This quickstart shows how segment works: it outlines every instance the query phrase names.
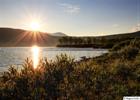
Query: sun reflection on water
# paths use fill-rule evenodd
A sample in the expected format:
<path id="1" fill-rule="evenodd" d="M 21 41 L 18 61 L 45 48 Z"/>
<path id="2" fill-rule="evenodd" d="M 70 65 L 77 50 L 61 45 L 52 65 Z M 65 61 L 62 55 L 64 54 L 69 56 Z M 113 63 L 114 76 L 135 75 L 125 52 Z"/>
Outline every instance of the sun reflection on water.
<path id="1" fill-rule="evenodd" d="M 33 60 L 33 67 L 36 69 L 39 63 L 39 47 L 35 45 L 35 46 L 32 47 Z"/>

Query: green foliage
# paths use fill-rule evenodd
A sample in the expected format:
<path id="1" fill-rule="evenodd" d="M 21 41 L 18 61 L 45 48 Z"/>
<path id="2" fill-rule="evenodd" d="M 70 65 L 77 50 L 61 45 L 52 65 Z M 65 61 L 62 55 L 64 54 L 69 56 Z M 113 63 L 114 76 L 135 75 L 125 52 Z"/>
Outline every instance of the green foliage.
<path id="1" fill-rule="evenodd" d="M 97 38 L 95 37 L 70 37 L 66 36 L 59 39 L 59 44 L 56 46 L 65 47 L 88 47 L 103 48 L 108 48 L 112 47 L 113 43 L 112 44 L 112 40 L 109 40 L 104 37 Z"/>
<path id="2" fill-rule="evenodd" d="M 123 47 L 130 45 L 128 46 L 136 47 L 140 49 L 140 40 L 138 39 L 133 39 L 131 40 L 130 38 L 129 40 L 125 40 L 113 46 L 111 50 L 109 51 L 117 51 L 123 48 L 125 48 Z"/>
<path id="3" fill-rule="evenodd" d="M 106 36 L 90 37 L 78 37 L 66 36 L 59 38 L 59 44 L 56 45 L 59 47 L 86 47 L 101 48 L 108 48 L 114 51 L 115 51 L 126 45 L 129 45 L 131 41 L 132 40 L 136 39 L 137 42 L 140 38 L 140 31 L 137 32 L 125 34 L 110 35 Z M 138 44 L 140 48 L 140 46 L 138 43 L 137 46 Z"/>
<path id="4" fill-rule="evenodd" d="M 129 40 L 121 42 L 120 43 L 115 45 L 110 51 L 109 55 L 112 59 L 113 58 L 121 59 L 119 58 L 129 60 L 134 60 L 139 53 L 140 47 L 140 40 L 136 39 L 132 40 L 131 41 Z"/>
<path id="5" fill-rule="evenodd" d="M 139 52 L 139 49 L 135 47 L 129 46 L 127 47 L 126 47 L 120 50 L 119 52 L 121 57 L 123 57 L 123 59 L 127 59 L 131 60 L 135 58 Z"/>
<path id="6" fill-rule="evenodd" d="M 133 41 L 129 45 L 122 47 L 115 52 L 111 52 L 102 56 L 86 61 L 82 61 L 76 62 L 72 58 L 67 56 L 68 55 L 63 55 L 57 56 L 55 60 L 48 62 L 47 59 L 41 60 L 37 68 L 35 70 L 31 60 L 27 59 L 20 70 L 16 69 L 13 65 L 7 72 L 4 72 L 0 79 L 0 99 L 3 100 L 9 99 L 12 100 L 56 100 L 56 99 L 61 100 L 74 99 L 79 100 L 122 100 L 123 96 L 129 95 L 136 96 L 140 95 L 140 58 L 138 43 Z"/>
<path id="7" fill-rule="evenodd" d="M 121 42 L 117 44 L 112 47 L 111 51 L 117 51 L 124 47 L 125 46 L 130 44 L 130 40 L 126 40 L 126 41 Z"/>

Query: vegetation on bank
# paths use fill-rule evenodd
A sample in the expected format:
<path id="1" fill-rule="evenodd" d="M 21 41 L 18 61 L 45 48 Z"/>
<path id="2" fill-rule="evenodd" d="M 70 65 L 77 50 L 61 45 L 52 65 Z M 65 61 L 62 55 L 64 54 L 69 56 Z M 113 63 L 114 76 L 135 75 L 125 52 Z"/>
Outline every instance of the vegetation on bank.
<path id="1" fill-rule="evenodd" d="M 23 68 L 19 71 L 13 67 L 10 68 L 8 72 L 4 72 L 0 79 L 0 100 L 4 100 L 8 99 L 13 100 L 57 100 L 55 99 L 62 100 L 80 100 L 122 100 L 123 96 L 136 96 L 140 95 L 140 41 L 136 39 L 128 42 L 126 41 L 118 44 L 111 49 L 109 53 L 86 61 L 74 62 L 74 60 L 66 55 L 57 56 L 55 61 L 48 62 L 46 58 L 46 60 L 41 60 L 39 65 L 37 69 L 34 69 L 31 61 L 28 58 L 23 65 Z"/>
<path id="2" fill-rule="evenodd" d="M 129 41 L 135 39 L 135 38 L 140 39 L 140 31 L 137 32 L 125 34 L 110 35 L 106 36 L 92 37 L 79 37 L 65 36 L 60 38 L 59 40 L 59 44 L 56 46 L 61 47 L 83 47 L 81 48 L 86 47 L 101 48 L 111 48 L 115 45 L 121 42 L 125 41 Z"/>

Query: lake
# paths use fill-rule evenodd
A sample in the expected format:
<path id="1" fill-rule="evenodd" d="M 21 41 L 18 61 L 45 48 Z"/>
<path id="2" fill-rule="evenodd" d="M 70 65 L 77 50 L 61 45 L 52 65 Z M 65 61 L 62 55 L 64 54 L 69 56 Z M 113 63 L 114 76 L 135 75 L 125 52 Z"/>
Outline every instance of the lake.
<path id="1" fill-rule="evenodd" d="M 40 58 L 47 58 L 49 60 L 55 60 L 56 55 L 59 55 L 63 53 L 63 54 L 67 54 L 67 55 L 75 58 L 75 60 L 80 60 L 82 56 L 91 57 L 99 56 L 101 55 L 108 52 L 109 51 L 105 49 L 101 49 L 85 48 L 64 48 L 48 47 L 41 47 L 39 48 L 40 54 Z M 7 69 L 10 65 L 14 65 L 13 64 L 18 66 L 19 64 L 19 66 L 24 63 L 24 62 L 27 57 L 31 59 L 32 59 L 32 52 L 31 47 L 0 47 L 0 72 L 3 72 L 1 71 L 7 70 Z"/>

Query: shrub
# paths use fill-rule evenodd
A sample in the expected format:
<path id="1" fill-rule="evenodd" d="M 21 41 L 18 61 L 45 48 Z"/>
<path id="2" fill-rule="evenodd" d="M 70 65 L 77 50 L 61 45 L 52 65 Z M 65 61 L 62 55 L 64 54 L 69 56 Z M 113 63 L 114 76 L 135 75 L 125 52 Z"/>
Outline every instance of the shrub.
<path id="1" fill-rule="evenodd" d="M 117 53 L 118 57 L 113 57 L 117 54 L 112 53 L 108 58 L 108 54 L 92 59 L 85 61 L 74 62 L 74 59 L 65 55 L 63 55 L 57 56 L 55 60 L 53 61 L 48 62 L 47 59 L 43 60 L 39 60 L 41 61 L 36 69 L 33 68 L 33 64 L 31 60 L 27 59 L 20 70 L 17 69 L 13 66 L 12 65 L 8 71 L 3 73 L 3 74 L 0 78 L 0 100 L 7 100 L 5 99 L 15 100 L 19 99 L 20 100 L 47 100 L 53 100 L 58 99 L 62 100 L 71 99 L 79 99 L 83 100 L 87 99 L 92 100 L 112 100 L 112 99 L 116 100 L 120 100 L 126 95 L 140 95 L 140 62 L 139 60 L 140 56 L 138 53 L 139 49 L 135 46 L 130 45 L 124 47 L 117 51 Z"/>
<path id="2" fill-rule="evenodd" d="M 131 40 L 126 40 L 124 41 L 123 41 L 113 46 L 110 50 L 111 51 L 117 51 L 124 47 L 124 46 L 128 46 L 130 44 Z"/>
<path id="3" fill-rule="evenodd" d="M 119 51 L 120 56 L 124 59 L 132 60 L 138 55 L 139 51 L 139 49 L 135 47 L 131 46 L 127 46 L 123 48 Z"/>

